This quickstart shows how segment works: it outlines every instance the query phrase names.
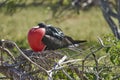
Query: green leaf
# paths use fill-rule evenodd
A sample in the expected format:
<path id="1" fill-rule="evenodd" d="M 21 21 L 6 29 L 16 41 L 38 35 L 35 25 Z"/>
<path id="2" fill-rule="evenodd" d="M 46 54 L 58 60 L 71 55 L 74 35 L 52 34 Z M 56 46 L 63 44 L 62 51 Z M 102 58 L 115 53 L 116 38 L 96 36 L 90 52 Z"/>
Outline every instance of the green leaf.
<path id="1" fill-rule="evenodd" d="M 111 48 L 112 47 L 108 47 L 106 50 L 106 53 L 108 53 Z"/>

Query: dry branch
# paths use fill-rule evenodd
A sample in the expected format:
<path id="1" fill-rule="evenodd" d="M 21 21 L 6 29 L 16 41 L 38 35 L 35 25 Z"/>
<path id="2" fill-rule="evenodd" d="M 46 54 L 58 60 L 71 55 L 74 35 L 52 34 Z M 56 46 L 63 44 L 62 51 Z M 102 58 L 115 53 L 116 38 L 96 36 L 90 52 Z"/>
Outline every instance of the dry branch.
<path id="1" fill-rule="evenodd" d="M 113 33 L 116 38 L 120 39 L 120 28 L 119 30 L 120 24 L 120 0 L 116 0 L 116 5 L 117 9 L 115 13 L 111 7 L 110 8 L 109 0 L 100 0 L 101 3 L 100 4 L 103 15 L 108 24 L 111 29 Z M 118 19 L 118 26 L 113 19 L 112 20 L 112 16 L 114 19 L 115 17 L 117 21 Z"/>
<path id="2" fill-rule="evenodd" d="M 5 43 L 3 44 L 8 43 L 14 45 L 14 47 L 18 49 L 19 56 L 15 57 L 14 56 L 6 47 L 7 46 L 0 46 L 0 51 L 2 51 L 1 56 L 4 56 L 4 53 L 7 53 L 7 56 L 11 58 L 12 61 L 3 61 L 6 59 L 3 59 L 2 63 L 0 66 L 0 73 L 1 73 L 7 77 L 5 78 L 8 78 L 12 80 L 26 80 L 24 79 L 33 80 L 41 80 L 46 79 L 42 77 L 48 77 L 48 80 L 52 80 L 54 79 L 54 75 L 58 73 L 60 71 L 70 80 L 75 80 L 74 77 L 69 74 L 69 72 L 67 72 L 67 69 L 69 69 L 76 74 L 79 79 L 84 80 L 89 80 L 89 78 L 85 75 L 88 74 L 93 74 L 96 76 L 96 80 L 102 79 L 101 78 L 100 74 L 107 68 L 109 69 L 111 68 L 109 64 L 109 66 L 104 66 L 99 65 L 101 60 L 104 59 L 108 55 L 105 55 L 99 58 L 97 58 L 97 52 L 104 48 L 109 47 L 109 46 L 104 45 L 104 44 L 101 38 L 99 38 L 99 41 L 100 45 L 98 48 L 94 47 L 84 50 L 79 50 L 79 48 L 77 47 L 67 48 L 66 52 L 65 49 L 61 50 L 49 51 L 51 50 L 40 52 L 35 52 L 31 50 L 20 50 L 20 48 L 15 44 L 17 43 L 10 41 L 6 40 L 2 41 Z M 92 66 L 88 65 L 92 60 L 90 61 L 89 61 L 91 57 L 93 57 L 93 64 Z M 76 54 L 74 53 L 75 54 L 71 56 L 67 51 L 72 51 L 72 53 L 75 52 L 76 50 Z M 82 58 L 78 57 L 76 56 L 83 56 Z M 90 69 L 93 68 L 95 69 Z"/>

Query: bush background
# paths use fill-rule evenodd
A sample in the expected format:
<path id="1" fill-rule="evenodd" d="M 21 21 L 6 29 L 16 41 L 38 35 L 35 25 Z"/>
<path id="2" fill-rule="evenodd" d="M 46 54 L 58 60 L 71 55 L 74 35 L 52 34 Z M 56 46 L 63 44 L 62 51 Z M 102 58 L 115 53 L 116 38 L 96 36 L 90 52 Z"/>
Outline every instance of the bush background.
<path id="1" fill-rule="evenodd" d="M 6 39 L 15 41 L 21 48 L 29 48 L 29 46 L 27 42 L 27 34 L 30 28 L 34 27 L 32 26 L 37 26 L 37 24 L 41 22 L 46 22 L 44 23 L 48 24 L 61 28 L 65 34 L 70 36 L 74 38 L 75 39 L 86 40 L 90 43 L 92 42 L 96 43 L 97 39 L 97 36 L 99 36 L 101 37 L 106 34 L 111 33 L 111 32 L 106 22 L 105 21 L 99 6 L 92 7 L 88 10 L 80 10 L 80 14 L 78 14 L 69 10 L 64 11 L 63 15 L 58 14 L 58 16 L 57 17 L 53 17 L 54 13 L 53 12 L 50 8 L 52 7 L 50 6 L 48 6 L 46 7 L 38 5 L 39 6 L 30 5 L 32 6 L 24 7 L 16 9 L 15 10 L 14 14 L 11 15 L 11 12 L 7 12 L 7 15 L 6 12 L 4 12 L 8 9 L 5 7 L 2 8 L 0 12 L 0 39 Z M 32 1 L 33 0 L 27 1 L 26 0 L 26 4 L 30 4 Z M 14 8 L 13 9 L 14 11 Z"/>

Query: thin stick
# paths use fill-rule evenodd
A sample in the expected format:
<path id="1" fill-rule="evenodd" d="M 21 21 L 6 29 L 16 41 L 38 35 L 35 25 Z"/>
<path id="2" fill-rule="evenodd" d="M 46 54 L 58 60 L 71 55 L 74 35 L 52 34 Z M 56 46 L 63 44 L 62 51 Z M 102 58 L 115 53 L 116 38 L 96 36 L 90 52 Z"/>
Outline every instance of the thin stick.
<path id="1" fill-rule="evenodd" d="M 13 44 L 14 44 L 16 48 L 17 48 L 21 55 L 33 64 L 40 68 L 41 69 L 48 74 L 46 69 L 45 69 L 31 60 L 31 59 L 22 52 L 15 42 L 9 41 L 5 41 Z"/>
<path id="2" fill-rule="evenodd" d="M 7 48 L 3 48 L 0 46 L 0 50 L 2 50 L 5 51 L 7 53 L 7 55 L 11 57 L 12 60 L 15 62 L 16 62 L 15 58 L 12 54 Z M 2 53 L 1 53 L 2 54 Z M 1 56 L 2 56 L 2 55 Z"/>

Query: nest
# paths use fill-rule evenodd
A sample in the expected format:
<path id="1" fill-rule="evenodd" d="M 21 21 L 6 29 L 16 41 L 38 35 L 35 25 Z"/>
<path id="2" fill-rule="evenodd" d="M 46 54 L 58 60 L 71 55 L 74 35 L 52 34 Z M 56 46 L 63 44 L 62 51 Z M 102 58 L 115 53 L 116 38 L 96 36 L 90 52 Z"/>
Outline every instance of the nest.
<path id="1" fill-rule="evenodd" d="M 73 61 L 68 61 L 70 56 L 70 54 L 68 54 L 67 50 L 69 50 L 69 48 L 57 50 L 48 50 L 41 52 L 35 52 L 31 50 L 22 50 L 17 46 L 15 42 L 10 41 L 6 40 L 2 40 L 4 41 L 1 41 L 1 47 L 0 45 L 1 55 L 1 68 L 0 72 L 6 76 L 7 78 L 15 80 L 42 80 L 46 78 L 47 75 L 48 77 L 48 79 L 51 80 L 53 79 L 53 74 L 57 73 L 60 69 L 61 70 L 65 73 L 66 76 L 68 74 L 62 69 L 65 68 L 73 70 L 73 68 L 71 62 L 75 62 Z M 15 48 L 19 51 L 16 53 L 20 55 L 14 56 L 16 55 L 12 55 L 15 53 L 11 53 L 11 49 L 14 49 Z M 8 56 L 6 57 L 8 58 L 4 59 L 5 57 L 3 56 Z M 75 52 L 75 51 L 72 52 L 72 49 L 71 51 L 72 53 Z M 7 55 L 2 55 L 5 54 Z M 78 70 L 77 72 L 79 72 Z M 66 66 L 68 67 L 65 67 Z M 56 73 L 53 73 L 54 72 Z"/>
<path id="2" fill-rule="evenodd" d="M 99 38 L 100 45 L 98 48 L 94 47 L 88 48 L 84 50 L 78 47 L 75 47 L 75 46 L 67 48 L 55 50 L 48 50 L 41 52 L 35 52 L 31 50 L 22 50 L 17 46 L 15 42 L 6 40 L 1 41 L 2 43 L 0 47 L 0 62 L 0 73 L 4 75 L 5 76 L 0 78 L 1 79 L 20 80 L 47 80 L 45 79 L 52 80 L 56 80 L 54 79 L 61 80 L 65 79 L 72 80 L 80 79 L 83 80 L 88 80 L 91 78 L 87 77 L 88 73 L 90 75 L 96 76 L 96 79 L 103 79 L 103 78 L 99 76 L 103 73 L 107 73 L 105 74 L 112 72 L 112 73 L 118 70 L 119 70 L 119 66 L 113 66 L 113 65 L 109 63 L 108 55 L 104 55 L 98 58 L 97 57 L 96 53 L 105 47 L 106 47 L 103 43 L 101 39 Z M 14 52 L 13 50 L 15 47 L 17 50 L 17 52 Z M 119 76 L 117 74 L 115 78 Z M 12 49 L 9 48 L 13 47 L 12 48 Z M 13 52 L 11 52 L 12 50 Z"/>

